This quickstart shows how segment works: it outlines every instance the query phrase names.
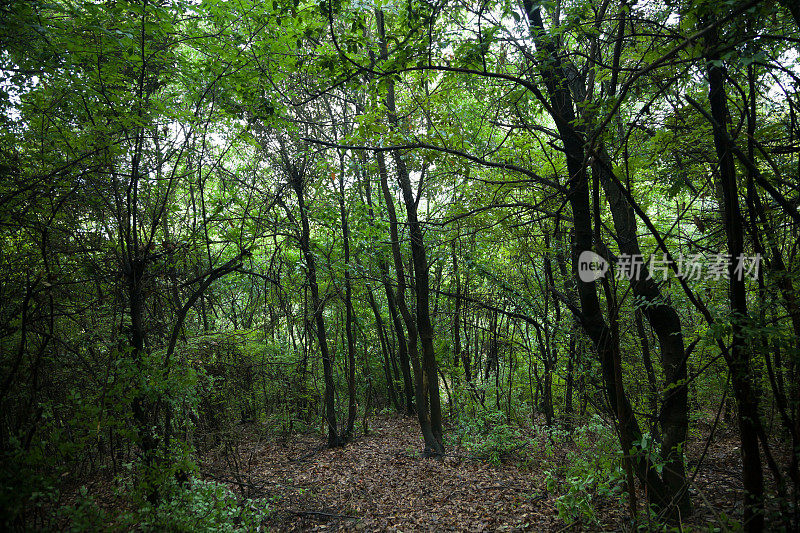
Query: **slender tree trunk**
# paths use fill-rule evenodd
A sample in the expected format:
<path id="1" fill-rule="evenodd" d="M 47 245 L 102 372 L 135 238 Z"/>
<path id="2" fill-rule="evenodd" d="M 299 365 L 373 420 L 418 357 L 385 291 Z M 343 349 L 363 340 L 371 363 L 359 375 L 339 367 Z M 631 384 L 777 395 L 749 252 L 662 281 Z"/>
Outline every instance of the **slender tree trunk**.
<path id="1" fill-rule="evenodd" d="M 544 397 L 546 424 L 549 426 L 553 425 L 554 411 L 552 389 L 552 378 L 554 370 L 558 363 L 558 351 L 556 343 L 552 341 L 555 333 L 551 333 L 551 328 L 544 328 L 545 349 L 543 354 L 544 358 L 545 373 L 544 378 Z M 544 305 L 546 317 L 549 312 L 549 304 L 552 298 L 555 317 L 555 324 L 559 324 L 561 312 L 560 303 L 557 298 L 551 296 L 551 292 L 547 291 Z M 549 253 L 545 253 L 544 259 L 545 283 L 551 287 L 555 287 L 555 283 L 552 265 L 552 260 Z M 551 246 L 549 231 L 544 231 L 545 248 L 549 251 Z"/>
<path id="2" fill-rule="evenodd" d="M 148 501 L 154 505 L 158 503 L 160 496 L 156 482 L 156 478 L 158 438 L 154 431 L 155 426 L 154 422 L 153 403 L 140 391 L 133 400 L 132 410 L 137 429 L 139 444 L 141 448 L 145 471 L 144 476 L 145 482 L 148 486 Z M 144 260 L 132 254 L 124 268 L 127 284 L 128 299 L 131 322 L 129 333 L 133 359 L 141 373 L 149 373 L 150 369 L 145 368 L 143 360 L 145 353 L 145 336 L 143 323 L 144 303 L 142 284 L 145 268 Z"/>
<path id="3" fill-rule="evenodd" d="M 395 293 L 390 284 L 388 266 L 382 256 L 379 261 L 379 267 L 381 278 L 385 293 L 391 321 L 398 344 L 398 357 L 400 361 L 400 368 L 403 378 L 403 384 L 405 411 L 408 416 L 415 414 L 414 401 L 415 392 L 409 358 L 409 347 L 398 311 Z M 388 175 L 383 153 L 379 152 L 376 156 L 378 164 L 381 189 L 388 188 Z M 374 224 L 374 216 L 371 180 L 364 175 L 365 193 L 368 205 L 370 226 Z M 394 248 L 397 234 L 396 217 L 393 203 L 386 208 L 390 216 L 390 224 L 393 224 L 392 234 L 392 253 L 394 258 Z M 397 293 L 403 290 L 403 285 L 399 279 Z"/>
<path id="4" fill-rule="evenodd" d="M 390 353 L 390 347 L 388 342 L 386 330 L 381 323 L 379 331 L 379 340 L 383 357 L 385 373 L 385 378 L 387 382 L 387 392 L 393 407 L 398 414 L 403 413 L 403 408 L 398 399 L 395 387 L 395 381 L 392 372 L 392 363 Z"/>
<path id="5" fill-rule="evenodd" d="M 465 311 L 465 319 L 463 320 L 464 346 L 461 352 L 461 361 L 465 376 L 465 380 L 469 390 L 474 390 L 470 352 L 470 328 L 469 313 Z M 468 292 L 469 275 L 465 276 L 464 290 L 463 291 L 466 296 Z"/>
<path id="6" fill-rule="evenodd" d="M 457 391 L 460 380 L 458 373 L 458 367 L 462 353 L 460 330 L 461 328 L 461 287 L 455 238 L 452 243 L 452 250 L 451 248 L 452 257 L 453 275 L 455 283 L 455 301 L 452 321 L 453 349 L 453 364 L 452 378 L 454 382 L 454 387 Z M 454 407 L 451 401 L 451 417 L 453 412 Z"/>
<path id="7" fill-rule="evenodd" d="M 320 297 L 316 271 L 316 264 L 314 256 L 310 248 L 310 228 L 304 194 L 306 175 L 306 169 L 295 163 L 284 161 L 289 181 L 296 195 L 301 221 L 300 247 L 305 259 L 308 283 L 311 293 L 311 301 L 317 337 L 323 364 L 323 371 L 325 386 L 324 394 L 325 418 L 327 429 L 327 441 L 328 447 L 337 447 L 343 444 L 342 440 L 338 433 L 335 404 L 335 385 L 333 377 L 333 359 L 329 351 L 324 320 L 324 305 Z"/>
<path id="8" fill-rule="evenodd" d="M 763 204 L 756 188 L 754 168 L 748 167 L 747 172 L 747 204 L 750 214 L 751 226 L 750 230 L 755 252 L 765 255 L 768 244 L 770 252 L 767 267 L 771 272 L 781 293 L 781 302 L 789 315 L 794 335 L 794 345 L 796 353 L 800 354 L 800 308 L 792 277 L 788 275 L 783 255 L 773 239 L 768 237 L 762 240 L 762 230 L 757 226 L 760 221 L 764 234 L 768 234 L 771 226 L 766 216 Z M 769 373 L 774 398 L 779 410 L 781 422 L 791 437 L 793 450 L 788 468 L 789 474 L 796 487 L 795 494 L 800 486 L 800 418 L 797 414 L 797 408 L 800 404 L 800 381 L 796 374 L 797 366 L 795 362 L 796 358 L 789 358 L 786 372 L 790 378 L 790 390 L 787 392 L 784 382 L 784 371 L 781 362 L 779 345 L 775 344 L 775 362 L 772 370 L 768 347 L 762 349 Z M 748 89 L 747 138 L 748 158 L 755 162 L 755 141 L 757 114 L 756 66 L 751 63 L 748 67 Z M 763 290 L 764 280 L 764 268 L 758 271 L 759 288 Z M 789 410 L 787 403 L 793 404 L 795 409 Z M 787 396 L 793 399 L 787 402 Z"/>
<path id="9" fill-rule="evenodd" d="M 581 252 L 592 250 L 592 232 L 589 188 L 584 155 L 584 141 L 576 126 L 572 99 L 566 82 L 567 78 L 552 40 L 546 35 L 540 13 L 540 7 L 531 0 L 524 0 L 524 5 L 529 19 L 537 51 L 546 54 L 548 61 L 542 64 L 541 72 L 552 106 L 552 115 L 564 147 L 569 175 L 569 191 L 568 198 L 574 222 L 573 275 L 577 280 L 577 287 L 581 308 L 582 326 L 598 352 L 607 398 L 619 420 L 620 443 L 624 450 L 632 450 L 632 443 L 641 439 L 641 431 L 630 404 L 615 373 L 615 362 L 618 358 L 611 331 L 603 316 L 594 281 L 583 281 L 578 275 L 578 259 Z M 637 476 L 647 487 L 651 502 L 662 508 L 669 507 L 672 496 L 647 456 L 637 453 L 631 460 Z"/>
<path id="10" fill-rule="evenodd" d="M 139 168 L 142 146 L 142 132 L 138 130 L 132 162 L 131 175 L 131 183 L 125 208 L 129 216 L 120 222 L 120 240 L 124 250 L 123 275 L 126 285 L 131 324 L 128 332 L 133 360 L 139 372 L 144 375 L 149 374 L 152 370 L 148 368 L 144 359 L 146 355 L 146 345 L 144 320 L 145 304 L 144 280 L 147 267 L 147 256 L 149 249 L 141 243 L 139 236 L 138 203 Z M 144 391 L 138 390 L 132 405 L 132 409 L 144 464 L 144 481 L 148 488 L 148 499 L 151 504 L 157 504 L 160 498 L 157 477 L 157 461 L 158 439 L 155 408 L 157 402 L 149 398 Z"/>
<path id="11" fill-rule="evenodd" d="M 538 384 L 541 389 L 542 401 L 541 410 L 545 415 L 545 420 L 548 427 L 552 425 L 553 414 L 552 399 L 551 374 L 550 360 L 548 343 L 546 339 L 546 330 L 544 339 L 542 333 L 543 328 L 536 326 L 536 336 L 540 354 L 544 368 L 544 374 L 543 379 L 537 380 Z"/>
<path id="12" fill-rule="evenodd" d="M 680 319 L 674 307 L 669 304 L 644 264 L 638 274 L 629 280 L 632 292 L 644 303 L 642 311 L 659 339 L 661 360 L 665 375 L 664 395 L 661 409 L 663 434 L 662 455 L 666 461 L 663 476 L 664 481 L 676 498 L 681 515 L 685 517 L 692 512 L 686 484 L 683 450 L 688 430 L 688 390 L 686 384 L 686 355 Z M 641 258 L 636 219 L 632 206 L 628 204 L 618 186 L 619 180 L 612 179 L 613 168 L 610 157 L 602 141 L 598 139 L 593 155 L 592 174 L 599 179 L 610 206 L 620 252 L 631 257 Z M 612 75 L 609 91 L 612 96 L 616 95 L 618 73 L 623 40 L 627 8 L 623 5 L 620 10 L 617 36 L 614 49 Z M 587 91 L 580 79 L 576 78 L 573 82 L 573 86 L 580 84 L 577 90 L 582 100 Z M 591 112 L 586 112 L 584 117 L 591 122 Z"/>
<path id="13" fill-rule="evenodd" d="M 339 178 L 339 190 L 340 213 L 342 230 L 344 254 L 344 275 L 346 316 L 345 321 L 345 331 L 348 354 L 348 374 L 347 378 L 348 388 L 348 414 L 343 436 L 344 441 L 349 441 L 353 435 L 356 412 L 355 359 L 355 346 L 352 328 L 353 319 L 352 288 L 350 269 L 350 237 L 348 216 L 345 208 L 344 171 L 342 167 Z"/>
<path id="14" fill-rule="evenodd" d="M 574 385 L 575 381 L 574 377 L 575 367 L 574 363 L 575 359 L 576 344 L 574 332 L 570 334 L 568 357 L 567 364 L 565 403 L 563 411 L 564 427 L 569 430 L 573 427 L 573 423 L 572 419 L 574 415 L 573 401 Z"/>
<path id="15" fill-rule="evenodd" d="M 394 300 L 408 331 L 408 353 L 414 373 L 414 390 L 416 401 L 416 413 L 419 421 L 425 444 L 426 453 L 433 453 L 436 448 L 436 440 L 432 430 L 428 406 L 427 390 L 423 375 L 423 370 L 419 360 L 417 324 L 405 301 L 405 279 L 399 240 L 398 225 L 392 197 L 388 187 L 387 173 L 382 173 L 381 184 L 390 221 L 390 233 L 392 253 L 398 284 L 397 294 Z"/>
<path id="16" fill-rule="evenodd" d="M 392 404 L 399 413 L 402 412 L 402 408 L 397 398 L 394 386 L 394 381 L 392 377 L 392 371 L 389 353 L 389 345 L 380 311 L 373 295 L 371 286 L 367 283 L 366 285 L 368 301 L 375 317 L 376 327 L 378 331 L 382 354 L 383 354 L 385 378 L 387 382 L 387 391 Z"/>
<path id="17" fill-rule="evenodd" d="M 734 394 L 738 407 L 738 422 L 740 433 L 743 466 L 744 504 L 744 526 L 746 531 L 762 531 L 764 527 L 763 474 L 758 443 L 758 432 L 760 424 L 760 416 L 758 412 L 758 399 L 755 393 L 745 330 L 749 318 L 746 297 L 745 278 L 735 272 L 736 263 L 744 252 L 743 223 L 738 200 L 738 189 L 734 159 L 727 143 L 728 134 L 727 129 L 728 118 L 727 99 L 724 83 L 726 73 L 724 67 L 718 66 L 719 56 L 716 28 L 706 34 L 709 86 L 709 101 L 714 122 L 713 129 L 714 142 L 719 163 L 720 183 L 722 189 L 724 225 L 731 262 L 729 270 L 729 294 L 731 313 L 732 338 L 728 363 L 730 369 Z"/>
<path id="18" fill-rule="evenodd" d="M 661 439 L 658 433 L 658 424 L 657 385 L 654 371 L 651 360 L 649 344 L 646 332 L 643 324 L 641 311 L 638 308 L 635 312 L 635 323 L 637 334 L 639 338 L 642 351 L 642 356 L 646 372 L 648 383 L 648 401 L 651 415 L 653 416 L 653 421 L 651 427 L 651 434 L 656 441 L 660 441 Z"/>
<path id="19" fill-rule="evenodd" d="M 687 356 L 684 344 L 680 319 L 674 307 L 669 305 L 645 265 L 641 265 L 638 277 L 630 280 L 632 292 L 644 302 L 641 311 L 652 327 L 659 341 L 661 359 L 665 375 L 664 395 L 662 401 L 660 422 L 663 431 L 662 454 L 666 460 L 663 477 L 673 494 L 679 495 L 678 502 L 682 516 L 686 516 L 692 511 L 686 486 L 683 450 L 688 429 L 688 389 L 686 385 L 687 369 L 686 362 Z M 635 218 L 632 208 L 627 203 L 616 185 L 616 181 L 609 177 L 611 165 L 605 150 L 601 147 L 598 158 L 592 168 L 600 177 L 610 205 L 620 251 L 633 257 L 641 257 Z"/>
<path id="20" fill-rule="evenodd" d="M 422 346 L 423 356 L 420 370 L 422 389 L 417 395 L 418 411 L 425 441 L 427 454 L 440 455 L 444 454 L 441 407 L 438 379 L 438 370 L 433 345 L 433 330 L 429 313 L 429 284 L 428 267 L 422 229 L 417 216 L 417 205 L 414 198 L 409 175 L 403 155 L 398 149 L 393 154 L 398 180 L 406 209 L 410 236 L 417 304 L 416 315 L 416 327 Z M 385 101 L 387 106 L 389 123 L 394 129 L 398 125 L 395 107 L 394 84 L 390 80 Z M 378 28 L 382 58 L 388 57 L 383 13 L 378 11 Z M 384 192 L 389 205 L 392 199 L 386 186 Z M 400 259 L 396 254 L 395 258 L 398 274 L 403 266 L 396 263 Z M 424 409 L 419 400 L 427 394 Z M 430 435 L 426 437 L 426 425 L 429 429 Z M 412 337 L 411 327 L 408 336 Z"/>

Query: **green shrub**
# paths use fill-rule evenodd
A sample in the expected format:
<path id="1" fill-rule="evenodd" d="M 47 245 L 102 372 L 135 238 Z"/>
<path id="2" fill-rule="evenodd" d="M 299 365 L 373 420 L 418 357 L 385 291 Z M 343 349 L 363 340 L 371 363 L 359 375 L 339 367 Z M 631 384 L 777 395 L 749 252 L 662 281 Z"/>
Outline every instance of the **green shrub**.
<path id="1" fill-rule="evenodd" d="M 487 460 L 493 464 L 499 464 L 504 456 L 519 448 L 523 441 L 523 436 L 519 428 L 506 423 L 504 414 L 497 411 L 488 412 L 484 411 L 477 417 L 462 417 L 456 430 L 454 436 L 475 457 Z"/>
<path id="2" fill-rule="evenodd" d="M 594 415 L 588 423 L 575 429 L 572 435 L 572 439 L 577 449 L 568 451 L 564 460 L 552 464 L 552 468 L 546 471 L 546 480 L 548 491 L 560 494 L 555 501 L 560 518 L 568 523 L 579 521 L 592 524 L 597 524 L 594 501 L 597 496 L 613 496 L 618 499 L 624 497 L 623 489 L 625 476 L 622 466 L 622 455 L 614 430 L 598 415 Z M 550 434 L 548 440 L 552 442 L 554 435 Z"/>
<path id="3" fill-rule="evenodd" d="M 239 501 L 232 491 L 224 484 L 212 481 L 193 480 L 189 486 L 172 486 L 173 492 L 169 498 L 155 508 L 144 505 L 130 519 L 136 524 L 132 524 L 145 531 L 157 531 L 186 532 L 251 531 L 257 528 L 270 512 L 268 502 L 264 499 L 255 500 L 249 499 Z"/>
<path id="4" fill-rule="evenodd" d="M 67 525 L 68 530 L 73 532 L 98 531 L 113 529 L 111 522 L 113 521 L 107 511 L 99 506 L 91 495 L 89 495 L 85 486 L 81 486 L 75 503 L 71 505 L 62 507 L 59 511 L 59 521 Z"/>

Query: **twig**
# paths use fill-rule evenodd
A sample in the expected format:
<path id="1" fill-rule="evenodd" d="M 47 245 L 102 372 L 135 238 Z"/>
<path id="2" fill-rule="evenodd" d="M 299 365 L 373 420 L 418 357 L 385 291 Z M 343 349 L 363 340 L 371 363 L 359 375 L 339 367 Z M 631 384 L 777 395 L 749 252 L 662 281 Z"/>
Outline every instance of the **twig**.
<path id="1" fill-rule="evenodd" d="M 440 454 L 440 457 L 447 457 L 465 460 L 480 461 L 488 461 L 492 459 L 492 456 L 477 455 L 467 454 L 469 455 L 450 453 Z M 499 450 L 498 457 L 505 457 L 523 448 L 527 447 L 530 443 L 529 442 L 525 442 L 506 450 L 500 451 Z M 415 453 L 395 452 L 394 457 L 405 457 L 413 459 L 419 459 L 424 457 L 424 455 Z"/>
<path id="2" fill-rule="evenodd" d="M 321 511 L 307 511 L 287 510 L 292 514 L 303 517 L 306 516 L 320 516 L 330 518 L 340 518 L 356 520 L 360 520 L 360 517 L 349 515 L 338 514 Z"/>
<path id="3" fill-rule="evenodd" d="M 263 489 L 263 485 L 256 485 L 252 483 L 242 481 L 238 481 L 233 479 L 225 478 L 218 476 L 206 471 L 199 471 L 199 474 L 205 478 L 210 478 L 216 481 L 224 483 L 228 483 L 237 485 L 241 487 L 246 487 L 254 489 L 259 490 Z"/>
<path id="4" fill-rule="evenodd" d="M 291 462 L 303 462 L 307 460 L 320 452 L 326 448 L 325 444 L 300 457 L 295 459 L 290 459 Z"/>
<path id="5" fill-rule="evenodd" d="M 257 490 L 263 490 L 268 485 L 298 490 L 307 490 L 307 487 L 286 484 L 281 482 L 267 481 L 259 481 L 257 484 L 235 480 L 218 476 L 206 471 L 200 471 L 199 474 L 205 478 L 209 478 L 224 483 L 228 483 Z"/>

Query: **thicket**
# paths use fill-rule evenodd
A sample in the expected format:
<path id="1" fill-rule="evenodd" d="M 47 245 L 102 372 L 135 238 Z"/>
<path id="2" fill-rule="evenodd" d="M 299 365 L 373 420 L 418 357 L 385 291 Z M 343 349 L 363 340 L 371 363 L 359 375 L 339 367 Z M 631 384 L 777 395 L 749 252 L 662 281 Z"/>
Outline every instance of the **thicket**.
<path id="1" fill-rule="evenodd" d="M 252 2 L 126 1 L 3 2 L 0 13 L 0 528 L 13 529 L 130 527 L 153 530 L 250 529 L 275 507 L 269 496 L 215 482 L 197 466 L 207 453 L 223 451 L 236 472 L 241 432 L 285 439 L 315 431 L 332 447 L 348 445 L 379 411 L 417 417 L 423 456 L 440 457 L 453 447 L 495 464 L 510 458 L 545 472 L 562 518 L 597 524 L 596 498 L 617 498 L 646 527 L 673 527 L 692 512 L 698 463 L 687 462 L 687 443 L 703 448 L 728 429 L 739 438 L 743 487 L 742 514 L 718 519 L 723 526 L 798 528 L 800 353 L 798 168 L 798 10 L 794 2 L 611 2 L 601 1 L 445 3 Z M 83 486 L 101 477 L 126 496 L 127 507 L 109 509 Z M 605 277 L 593 280 L 580 276 L 580 253 L 591 251 L 613 265 Z"/>

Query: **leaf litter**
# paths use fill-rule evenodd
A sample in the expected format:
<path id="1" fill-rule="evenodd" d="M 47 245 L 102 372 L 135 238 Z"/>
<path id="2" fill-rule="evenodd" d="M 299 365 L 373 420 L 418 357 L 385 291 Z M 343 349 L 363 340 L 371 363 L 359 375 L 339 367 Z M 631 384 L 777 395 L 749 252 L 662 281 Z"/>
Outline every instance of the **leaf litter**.
<path id="1" fill-rule="evenodd" d="M 287 442 L 281 440 L 241 442 L 239 455 L 247 458 L 248 464 L 243 465 L 250 487 L 261 487 L 273 501 L 274 513 L 265 525 L 268 531 L 545 531 L 562 529 L 565 524 L 558 518 L 553 496 L 545 493 L 543 476 L 522 469 L 512 460 L 497 465 L 471 460 L 465 449 L 455 449 L 442 459 L 424 459 L 419 456 L 421 441 L 415 419 L 392 416 L 378 416 L 371 419 L 369 434 L 357 438 L 345 447 L 330 449 L 320 447 L 320 442 L 303 437 Z M 228 462 L 219 454 L 204 466 L 204 471 L 219 479 L 234 479 Z"/>
<path id="2" fill-rule="evenodd" d="M 558 516 L 557 499 L 561 494 L 547 493 L 544 462 L 521 461 L 528 445 L 523 442 L 497 465 L 475 457 L 457 443 L 442 460 L 421 458 L 422 443 L 415 418 L 385 415 L 371 417 L 369 434 L 357 437 L 345 447 L 327 449 L 319 436 L 300 434 L 291 439 L 261 436 L 255 426 L 240 428 L 235 447 L 204 456 L 202 475 L 225 482 L 245 497 L 269 497 L 273 513 L 263 525 L 265 531 L 461 531 L 475 533 L 494 531 L 633 531 L 638 527 L 629 520 L 627 498 L 592 495 L 597 522 L 565 522 Z M 736 432 L 730 428 L 717 434 L 690 490 L 694 504 L 694 514 L 680 525 L 686 531 L 701 530 L 741 515 L 741 463 Z M 697 438 L 687 441 L 687 465 L 692 473 L 701 454 L 705 438 Z M 560 442 L 555 461 L 566 462 L 570 441 Z M 638 486 L 637 495 L 641 512 L 645 496 Z M 639 527 L 647 527 L 646 519 L 640 518 Z"/>

